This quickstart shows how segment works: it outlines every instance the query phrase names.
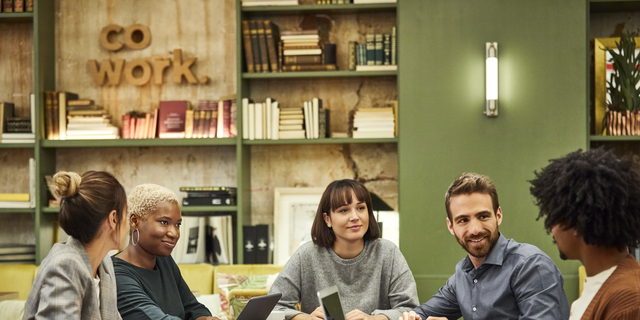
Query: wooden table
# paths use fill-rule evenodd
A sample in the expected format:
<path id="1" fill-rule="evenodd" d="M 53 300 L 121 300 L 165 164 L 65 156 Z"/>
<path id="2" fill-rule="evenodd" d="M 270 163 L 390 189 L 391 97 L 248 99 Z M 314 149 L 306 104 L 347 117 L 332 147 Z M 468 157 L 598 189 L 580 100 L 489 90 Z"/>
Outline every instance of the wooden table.
<path id="1" fill-rule="evenodd" d="M 19 297 L 19 293 L 17 292 L 0 292 L 0 301 L 16 299 L 20 298 Z"/>

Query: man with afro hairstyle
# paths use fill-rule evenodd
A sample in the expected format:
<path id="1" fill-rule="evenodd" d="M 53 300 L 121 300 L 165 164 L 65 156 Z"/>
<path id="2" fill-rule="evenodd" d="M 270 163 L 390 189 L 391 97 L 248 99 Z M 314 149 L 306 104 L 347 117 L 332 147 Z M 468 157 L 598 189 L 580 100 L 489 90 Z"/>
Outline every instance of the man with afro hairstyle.
<path id="1" fill-rule="evenodd" d="M 562 259 L 580 260 L 585 267 L 587 275 L 581 297 L 572 304 L 570 319 L 640 319 L 640 265 L 628 251 L 628 247 L 637 247 L 640 241 L 640 175 L 634 170 L 635 163 L 631 157 L 618 159 L 610 152 L 599 148 L 583 152 L 579 150 L 558 159 L 550 160 L 550 164 L 539 172 L 535 172 L 536 178 L 531 181 L 531 193 L 535 198 L 540 211 L 538 219 L 544 217 L 546 230 L 552 233 Z"/>

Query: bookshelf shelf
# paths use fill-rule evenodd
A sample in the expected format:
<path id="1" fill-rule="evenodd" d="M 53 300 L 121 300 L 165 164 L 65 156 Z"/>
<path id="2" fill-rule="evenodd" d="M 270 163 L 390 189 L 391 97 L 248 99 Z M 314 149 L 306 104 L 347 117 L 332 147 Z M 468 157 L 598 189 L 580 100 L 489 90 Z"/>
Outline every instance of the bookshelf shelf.
<path id="1" fill-rule="evenodd" d="M 628 141 L 639 141 L 640 143 L 640 136 L 611 136 L 595 135 L 591 135 L 590 137 L 590 141 L 599 141 L 610 142 L 614 142 L 619 141 L 617 142 Z"/>
<path id="2" fill-rule="evenodd" d="M 46 207 L 42 209 L 42 212 L 47 213 L 58 213 L 60 208 L 56 207 Z"/>
<path id="3" fill-rule="evenodd" d="M 290 15 L 307 14 L 311 13 L 316 14 L 328 14 L 326 13 L 336 14 L 362 12 L 389 11 L 397 9 L 397 3 L 379 3 L 375 4 L 342 4 L 320 5 L 304 5 L 282 6 L 258 6 L 242 7 L 242 12 L 250 15 L 253 14 L 258 14 L 262 16 L 271 15 Z"/>
<path id="4" fill-rule="evenodd" d="M 286 145 L 305 144 L 303 145 L 312 144 L 337 144 L 380 143 L 397 143 L 399 138 L 395 137 L 396 138 L 387 138 L 365 139 L 341 138 L 312 139 L 291 139 L 269 140 L 243 140 L 243 145 Z"/>
<path id="5" fill-rule="evenodd" d="M 34 148 L 35 144 L 33 143 L 0 143 L 0 148 Z"/>
<path id="6" fill-rule="evenodd" d="M 3 213 L 30 213 L 35 212 L 35 208 L 0 208 L 0 214 Z"/>
<path id="7" fill-rule="evenodd" d="M 390 76 L 397 76 L 398 71 L 310 71 L 304 72 L 281 72 L 259 73 L 242 73 L 242 79 L 284 79 L 307 78 L 329 78 L 352 77 L 367 77 Z"/>
<path id="8" fill-rule="evenodd" d="M 0 13 L 0 23 L 5 22 L 32 22 L 33 20 L 33 12 L 20 12 L 18 13 Z"/>
<path id="9" fill-rule="evenodd" d="M 214 138 L 192 139 L 124 139 L 102 140 L 42 140 L 41 147 L 48 148 L 56 148 L 93 147 L 165 147 L 188 146 L 210 146 L 215 145 L 226 146 L 236 145 L 237 139 L 235 138 Z"/>
<path id="10" fill-rule="evenodd" d="M 182 206 L 181 209 L 182 213 L 192 215 L 195 213 L 202 215 L 201 213 L 233 213 L 237 212 L 237 206 L 190 206 L 186 207 Z"/>

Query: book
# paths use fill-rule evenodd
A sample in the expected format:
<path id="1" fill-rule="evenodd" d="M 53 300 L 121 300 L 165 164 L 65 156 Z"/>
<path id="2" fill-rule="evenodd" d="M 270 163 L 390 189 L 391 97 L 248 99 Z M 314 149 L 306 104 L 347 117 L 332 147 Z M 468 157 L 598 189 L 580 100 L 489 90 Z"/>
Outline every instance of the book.
<path id="1" fill-rule="evenodd" d="M 308 64 L 322 64 L 323 62 L 322 55 L 293 55 L 291 56 L 286 56 L 282 59 L 284 59 L 284 64 L 286 65 L 290 65 L 301 64 L 299 65 Z"/>
<path id="2" fill-rule="evenodd" d="M 31 209 L 36 207 L 36 192 L 37 188 L 36 183 L 36 162 L 34 158 L 29 158 L 29 201 Z"/>
<path id="3" fill-rule="evenodd" d="M 248 122 L 249 128 L 248 132 L 249 136 L 249 140 L 254 140 L 255 138 L 255 111 L 257 103 L 249 103 L 248 106 Z"/>
<path id="4" fill-rule="evenodd" d="M 59 103 L 58 99 L 59 97 L 59 93 L 54 91 L 53 93 L 52 91 L 52 119 L 53 135 L 52 139 L 57 140 L 59 139 Z"/>
<path id="5" fill-rule="evenodd" d="M 322 139 L 327 137 L 327 134 L 329 126 L 329 110 L 325 109 L 321 109 L 319 110 L 318 119 L 318 138 Z"/>
<path id="6" fill-rule="evenodd" d="M 383 65 L 390 65 L 391 63 L 391 35 L 389 34 L 383 34 Z"/>
<path id="7" fill-rule="evenodd" d="M 6 131 L 7 123 L 8 119 L 12 117 L 14 112 L 14 103 L 2 102 L 0 104 L 0 133 L 5 133 Z"/>
<path id="8" fill-rule="evenodd" d="M 13 254 L 1 254 L 0 257 L 0 262 L 21 261 L 34 261 L 36 256 L 35 252 L 33 253 Z"/>
<path id="9" fill-rule="evenodd" d="M 311 109 L 310 102 L 306 101 L 303 102 L 304 121 L 305 135 L 307 139 L 311 139 L 313 138 L 312 131 L 312 125 L 313 127 L 312 120 Z M 281 120 L 281 124 L 287 124 L 282 122 Z"/>
<path id="10" fill-rule="evenodd" d="M 35 245 L 23 244 L 0 244 L 0 255 L 15 254 L 30 254 L 35 253 Z"/>
<path id="11" fill-rule="evenodd" d="M 242 138 L 246 140 L 249 139 L 249 118 L 248 120 L 249 113 L 248 109 L 249 105 L 249 99 L 247 98 L 243 98 L 242 101 L 242 114 L 241 112 L 242 120 Z"/>
<path id="12" fill-rule="evenodd" d="M 348 70 L 353 71 L 355 71 L 356 67 L 356 48 L 357 42 L 353 41 L 349 41 L 348 46 L 348 58 L 349 56 L 348 65 Z"/>
<path id="13" fill-rule="evenodd" d="M 280 6 L 295 5 L 299 5 L 298 0 L 271 0 L 267 1 L 255 0 L 246 0 L 242 2 L 242 6 Z"/>
<path id="14" fill-rule="evenodd" d="M 305 130 L 292 130 L 290 131 L 279 131 L 279 139 L 305 139 Z"/>
<path id="15" fill-rule="evenodd" d="M 357 65 L 356 67 L 356 71 L 396 71 L 397 69 L 397 65 Z"/>
<path id="16" fill-rule="evenodd" d="M 255 264 L 257 260 L 256 259 L 256 253 L 257 249 L 256 244 L 256 226 L 243 226 L 243 248 L 244 264 Z"/>
<path id="17" fill-rule="evenodd" d="M 267 72 L 262 70 L 262 66 L 260 48 L 259 44 L 258 31 L 257 21 L 251 20 L 250 19 L 249 23 L 251 39 L 251 44 L 253 60 L 254 69 L 256 73 Z"/>
<path id="18" fill-rule="evenodd" d="M 36 132 L 36 110 L 35 99 L 35 95 L 34 93 L 30 93 L 30 102 L 29 106 L 30 110 L 31 132 L 34 133 Z M 44 132 L 43 127 L 40 131 L 41 136 Z M 44 121 L 40 121 L 40 123 L 44 124 Z"/>
<path id="19" fill-rule="evenodd" d="M 0 201 L 26 201 L 26 202 L 30 201 L 30 194 L 28 193 L 0 193 Z"/>
<path id="20" fill-rule="evenodd" d="M 278 133 L 280 129 L 279 127 L 280 115 L 280 108 L 278 107 L 279 103 L 275 100 L 272 104 L 272 128 L 271 139 L 273 140 L 277 140 L 279 139 L 279 135 Z"/>
<path id="21" fill-rule="evenodd" d="M 230 137 L 236 137 L 238 133 L 237 132 L 237 110 L 236 99 L 232 99 L 234 100 L 231 100 L 231 104 L 229 114 L 230 119 L 228 120 L 230 121 L 229 130 Z"/>
<path id="22" fill-rule="evenodd" d="M 94 105 L 94 101 L 90 99 L 68 99 L 67 104 L 68 107 L 78 107 L 82 106 L 87 107 L 92 106 Z"/>
<path id="23" fill-rule="evenodd" d="M 219 206 L 236 205 L 236 195 L 217 195 L 219 196 L 205 197 L 187 197 L 182 199 L 182 206 Z"/>
<path id="24" fill-rule="evenodd" d="M 367 65 L 375 65 L 375 60 L 376 56 L 375 51 L 376 47 L 375 46 L 375 34 L 366 34 L 365 38 L 366 40 L 366 55 Z"/>
<path id="25" fill-rule="evenodd" d="M 204 130 L 208 133 L 202 137 L 209 138 L 213 138 L 218 137 L 218 126 L 220 121 L 219 118 L 221 117 L 220 110 L 219 101 L 211 101 L 211 118 L 205 124 L 205 126 L 208 126 L 208 130 Z"/>
<path id="26" fill-rule="evenodd" d="M 185 119 L 185 138 L 193 138 L 193 134 L 194 116 L 194 110 L 186 110 Z"/>
<path id="27" fill-rule="evenodd" d="M 14 12 L 24 12 L 24 0 L 14 0 L 13 9 L 14 7 Z"/>
<path id="28" fill-rule="evenodd" d="M 33 1 L 35 0 L 25 0 L 25 11 L 28 12 L 33 12 Z"/>
<path id="29" fill-rule="evenodd" d="M 312 101 L 312 113 L 313 133 L 313 138 L 318 140 L 319 136 L 319 126 L 318 122 L 319 118 L 319 112 L 322 108 L 322 100 L 317 98 L 313 98 Z"/>
<path id="30" fill-rule="evenodd" d="M 237 187 L 217 186 L 198 186 L 196 187 L 180 187 L 179 190 L 181 192 L 213 192 L 219 194 L 237 194 Z"/>
<path id="31" fill-rule="evenodd" d="M 328 65 L 335 64 L 337 63 L 336 52 L 336 45 L 327 43 L 328 44 L 324 44 L 322 51 L 322 57 L 323 59 L 322 64 Z"/>
<path id="32" fill-rule="evenodd" d="M 277 26 L 269 20 L 263 20 L 264 25 L 265 35 L 270 67 L 272 72 L 277 72 L 279 71 L 278 67 L 277 44 L 279 41 L 279 30 Z"/>
<path id="33" fill-rule="evenodd" d="M 58 98 L 59 106 L 58 108 L 59 112 L 58 121 L 59 119 L 58 128 L 59 140 L 66 140 L 66 136 L 67 114 L 67 100 L 74 100 L 78 99 L 78 95 L 74 93 L 64 92 L 58 92 Z"/>
<path id="34" fill-rule="evenodd" d="M 375 34 L 375 65 L 382 65 L 383 63 L 384 56 L 383 49 L 383 34 Z"/>
<path id="35" fill-rule="evenodd" d="M 393 65 L 397 65 L 397 42 L 396 27 L 392 27 L 391 36 L 391 64 Z"/>
<path id="36" fill-rule="evenodd" d="M 122 138 L 125 139 L 130 139 L 131 137 L 130 131 L 129 127 L 130 127 L 131 116 L 130 114 L 126 114 L 122 116 Z M 71 124 L 68 125 L 71 126 Z"/>
<path id="37" fill-rule="evenodd" d="M 13 0 L 2 0 L 3 6 L 3 12 L 8 13 L 14 12 L 13 11 Z"/>
<path id="38" fill-rule="evenodd" d="M 268 264 L 273 263 L 273 253 L 272 249 L 273 235 L 273 227 L 269 225 L 265 224 L 255 225 L 255 254 L 256 258 L 255 263 L 258 264 Z"/>
<path id="39" fill-rule="evenodd" d="M 257 20 L 256 23 L 258 35 L 259 43 L 260 56 L 262 72 L 269 72 L 270 65 L 269 61 L 269 57 L 267 43 L 265 30 L 265 26 L 262 20 Z"/>
<path id="40" fill-rule="evenodd" d="M 330 71 L 337 70 L 337 66 L 335 65 L 283 65 L 282 67 L 283 71 Z"/>
<path id="41" fill-rule="evenodd" d="M 148 113 L 149 115 L 149 127 L 148 129 L 147 138 L 152 139 L 156 138 L 155 137 L 155 132 L 157 125 L 157 117 L 158 109 L 156 108 Z"/>
<path id="42" fill-rule="evenodd" d="M 30 208 L 30 204 L 29 201 L 0 201 L 0 208 Z"/>
<path id="43" fill-rule="evenodd" d="M 251 31 L 249 25 L 249 21 L 243 20 L 241 24 L 243 39 L 243 47 L 245 55 L 245 60 L 247 68 L 247 73 L 254 73 L 255 71 L 253 61 L 253 55 L 251 41 Z"/>
<path id="44" fill-rule="evenodd" d="M 185 138 L 185 120 L 186 112 L 189 108 L 189 101 L 160 101 L 159 105 L 158 132 L 160 138 Z"/>
<path id="45" fill-rule="evenodd" d="M 288 49 L 283 49 L 283 54 L 286 59 L 286 56 L 293 56 L 312 55 L 322 55 L 322 49 L 292 49 L 286 50 Z"/>

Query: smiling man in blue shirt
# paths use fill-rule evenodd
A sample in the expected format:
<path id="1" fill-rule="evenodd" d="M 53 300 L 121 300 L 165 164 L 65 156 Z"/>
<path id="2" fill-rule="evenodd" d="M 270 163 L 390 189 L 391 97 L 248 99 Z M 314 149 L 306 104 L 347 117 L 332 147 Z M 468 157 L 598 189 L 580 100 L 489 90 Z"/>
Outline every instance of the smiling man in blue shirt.
<path id="1" fill-rule="evenodd" d="M 455 320 L 462 316 L 466 320 L 485 319 L 489 320 L 516 319 L 556 320 L 569 318 L 569 306 L 563 287 L 562 275 L 553 262 L 544 252 L 532 245 L 519 243 L 500 234 L 499 229 L 503 217 L 495 187 L 488 177 L 472 173 L 463 173 L 450 186 L 445 196 L 445 205 L 447 213 L 447 225 L 450 232 L 469 254 L 456 265 L 455 273 L 439 291 L 428 301 L 410 312 L 403 314 L 402 320 L 431 319 L 444 319 Z"/>

